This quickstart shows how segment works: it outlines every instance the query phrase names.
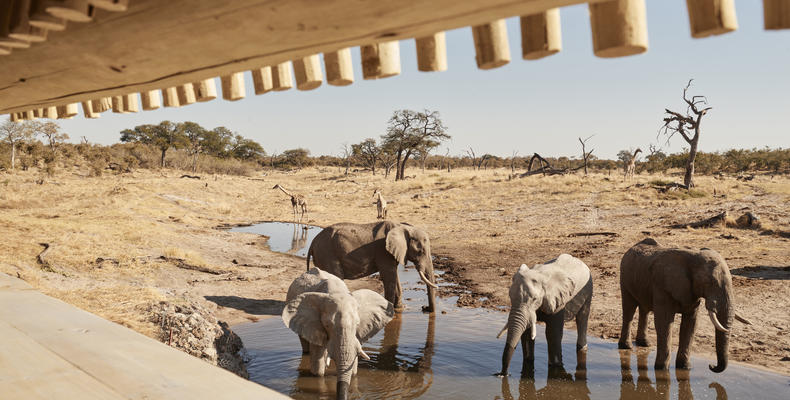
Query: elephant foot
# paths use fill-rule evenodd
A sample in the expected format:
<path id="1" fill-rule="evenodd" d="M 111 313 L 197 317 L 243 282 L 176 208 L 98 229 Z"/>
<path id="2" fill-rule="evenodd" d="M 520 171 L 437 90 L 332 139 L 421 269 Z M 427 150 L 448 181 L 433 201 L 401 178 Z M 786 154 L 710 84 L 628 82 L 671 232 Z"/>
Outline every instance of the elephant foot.
<path id="1" fill-rule="evenodd" d="M 687 370 L 691 369 L 691 365 L 690 361 L 686 360 L 676 360 L 676 369 Z"/>
<path id="2" fill-rule="evenodd" d="M 632 349 L 632 346 L 626 341 L 619 341 L 618 344 L 618 349 L 624 349 L 622 350 Z"/>
<path id="3" fill-rule="evenodd" d="M 665 363 L 660 363 L 656 362 L 654 365 L 654 369 L 657 370 L 666 370 L 667 368 L 667 364 Z"/>
<path id="4" fill-rule="evenodd" d="M 501 372 L 494 373 L 493 376 L 498 377 L 506 377 L 510 376 L 508 372 L 506 371 L 499 371 Z"/>
<path id="5" fill-rule="evenodd" d="M 433 313 L 435 311 L 433 307 L 427 306 L 422 306 L 422 312 L 425 313 Z"/>
<path id="6" fill-rule="evenodd" d="M 576 349 L 577 352 L 586 351 L 587 351 L 588 347 L 588 345 L 586 344 L 582 344 L 584 345 L 577 344 Z"/>
<path id="7" fill-rule="evenodd" d="M 393 308 L 396 313 L 400 313 L 404 311 L 405 310 L 405 306 L 402 304 L 400 304 L 393 307 Z"/>
<path id="8" fill-rule="evenodd" d="M 636 346 L 641 347 L 650 347 L 650 345 L 649 341 L 645 338 L 637 338 L 634 343 L 635 343 Z"/>

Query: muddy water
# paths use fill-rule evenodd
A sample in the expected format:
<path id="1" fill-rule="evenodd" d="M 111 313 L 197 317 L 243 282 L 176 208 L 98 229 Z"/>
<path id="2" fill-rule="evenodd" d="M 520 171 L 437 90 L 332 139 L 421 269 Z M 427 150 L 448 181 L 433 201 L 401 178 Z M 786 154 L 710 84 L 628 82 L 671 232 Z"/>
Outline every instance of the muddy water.
<path id="1" fill-rule="evenodd" d="M 310 241 L 320 232 L 322 228 L 316 226 L 282 222 L 266 222 L 257 224 L 232 228 L 230 232 L 242 232 L 259 234 L 268 237 L 267 244 L 272 251 L 290 254 L 302 257 L 306 257 Z"/>
<path id="2" fill-rule="evenodd" d="M 563 342 L 565 369 L 548 371 L 547 367 L 545 335 L 539 326 L 534 369 L 522 377 L 520 345 L 513 358 L 508 379 L 491 376 L 499 370 L 503 341 L 494 338 L 506 320 L 506 313 L 455 307 L 455 298 L 436 299 L 439 309 L 445 312 L 427 316 L 418 310 L 427 302 L 424 287 L 413 268 L 400 271 L 407 309 L 363 347 L 372 360 L 360 362 L 359 374 L 351 383 L 352 398 L 361 399 L 435 399 L 668 399 L 673 398 L 696 399 L 785 399 L 790 398 L 790 378 L 732 364 L 722 374 L 714 374 L 706 368 L 710 360 L 694 358 L 691 372 L 671 371 L 665 373 L 653 371 L 654 351 L 618 351 L 615 344 L 590 338 L 587 354 L 575 354 L 575 332 L 566 331 Z M 298 399 L 334 399 L 336 381 L 333 366 L 323 379 L 309 374 L 308 356 L 302 357 L 297 336 L 285 327 L 280 318 L 269 318 L 259 322 L 235 326 L 234 331 L 240 335 L 247 351 L 250 379 Z"/>

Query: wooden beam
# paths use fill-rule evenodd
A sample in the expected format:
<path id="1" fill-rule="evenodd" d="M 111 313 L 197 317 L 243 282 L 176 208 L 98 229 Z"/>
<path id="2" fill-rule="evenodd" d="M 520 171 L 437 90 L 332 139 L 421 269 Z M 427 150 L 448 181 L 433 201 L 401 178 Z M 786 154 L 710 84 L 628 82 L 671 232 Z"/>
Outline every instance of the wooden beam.
<path id="1" fill-rule="evenodd" d="M 117 12 L 126 11 L 128 7 L 129 0 L 88 0 L 94 7 L 102 9 L 109 11 Z"/>
<path id="2" fill-rule="evenodd" d="M 113 96 L 112 99 L 112 109 L 113 113 L 124 113 L 123 106 L 123 96 Z"/>
<path id="3" fill-rule="evenodd" d="M 525 16 L 520 17 L 521 28 L 522 50 L 522 58 L 528 60 L 535 60 L 556 54 L 560 51 L 562 47 L 560 13 L 559 9 L 555 8 L 542 13 Z"/>
<path id="4" fill-rule="evenodd" d="M 282 91 L 290 89 L 293 87 L 291 69 L 291 62 L 285 62 L 271 67 L 272 69 L 272 76 L 273 90 L 278 91 Z"/>
<path id="5" fill-rule="evenodd" d="M 10 7 L 10 19 L 7 26 L 7 35 L 12 38 L 25 41 L 34 42 L 40 42 L 45 40 L 47 36 L 46 29 L 36 27 L 30 24 L 29 13 L 30 15 L 31 0 L 7 0 Z"/>
<path id="6" fill-rule="evenodd" d="M 232 101 L 236 101 L 245 97 L 244 77 L 242 72 L 238 72 L 230 75 L 221 77 L 222 95 L 224 100 Z"/>
<path id="7" fill-rule="evenodd" d="M 53 31 L 63 31 L 66 27 L 66 20 L 53 16 L 46 11 L 47 3 L 51 0 L 32 0 L 31 3 L 29 15 L 29 23 L 34 26 Z"/>
<path id="8" fill-rule="evenodd" d="M 764 26 L 766 30 L 790 29 L 790 0 L 763 0 L 764 14 Z"/>
<path id="9" fill-rule="evenodd" d="M 92 102 L 93 101 L 89 100 L 81 103 L 83 110 L 83 111 L 85 118 L 93 119 L 101 117 L 100 116 L 100 114 L 93 111 Z"/>
<path id="10" fill-rule="evenodd" d="M 122 96 L 122 107 L 124 113 L 134 113 L 139 112 L 139 105 L 137 92 L 132 94 L 129 94 Z"/>
<path id="11" fill-rule="evenodd" d="M 162 89 L 163 101 L 164 107 L 180 107 L 180 104 L 178 96 L 178 92 L 176 87 L 169 87 L 171 88 Z"/>
<path id="12" fill-rule="evenodd" d="M 503 18 L 538 13 L 550 8 L 601 0 L 438 0 L 426 1 L 404 0 L 337 0 L 329 2 L 317 2 L 313 0 L 293 0 L 278 2 L 274 11 L 270 0 L 235 0 L 231 3 L 212 0 L 136 0 L 129 2 L 126 13 L 96 12 L 93 23 L 75 24 L 61 34 L 49 36 L 44 44 L 3 58 L 3 67 L 0 71 L 0 113 L 10 112 L 166 88 L 261 67 L 277 65 L 301 57 L 379 42 L 426 37 L 442 31 L 483 24 Z"/>
<path id="13" fill-rule="evenodd" d="M 596 56 L 605 58 L 629 56 L 646 52 L 648 47 L 647 30 L 647 22 L 645 0 L 612 0 L 600 3 L 589 4 L 594 53 Z"/>
<path id="14" fill-rule="evenodd" d="M 390 77 L 401 74 L 401 66 L 399 52 L 399 45 L 398 41 L 389 41 L 360 47 L 363 79 L 377 79 Z"/>
<path id="15" fill-rule="evenodd" d="M 346 48 L 331 52 L 324 53 L 324 60 L 328 84 L 336 86 L 346 86 L 352 84 L 354 80 L 351 52 L 350 48 Z"/>
<path id="16" fill-rule="evenodd" d="M 292 62 L 293 66 L 297 89 L 305 91 L 314 89 L 318 87 L 322 84 L 323 77 L 321 69 L 319 56 L 317 54 L 297 59 Z"/>
<path id="17" fill-rule="evenodd" d="M 506 24 L 504 18 L 490 23 L 472 27 L 473 37 L 476 55 L 476 60 L 478 68 L 486 70 L 500 67 L 510 62 L 510 54 L 508 41 Z"/>
<path id="18" fill-rule="evenodd" d="M 213 100 L 217 98 L 216 82 L 214 78 L 210 78 L 199 82 L 192 83 L 195 94 L 195 97 L 198 102 L 205 102 Z"/>
<path id="19" fill-rule="evenodd" d="M 146 111 L 153 110 L 160 108 L 161 106 L 160 92 L 157 90 L 151 90 L 153 91 L 148 91 L 140 93 L 142 102 L 142 109 Z"/>
<path id="20" fill-rule="evenodd" d="M 417 52 L 418 70 L 425 72 L 430 72 L 447 71 L 446 39 L 444 31 L 432 35 L 415 39 Z"/>
<path id="21" fill-rule="evenodd" d="M 55 1 L 48 1 L 45 7 L 46 12 L 47 12 L 55 17 L 75 22 L 88 22 L 92 21 L 95 13 L 95 8 L 86 0 L 59 0 Z"/>
<path id="22" fill-rule="evenodd" d="M 273 90 L 272 73 L 271 67 L 267 66 L 262 68 L 257 68 L 250 71 L 253 79 L 254 89 L 256 95 L 261 95 Z"/>
<path id="23" fill-rule="evenodd" d="M 64 105 L 57 107 L 57 119 L 70 119 L 78 114 L 78 107 L 76 103 Z"/>
<path id="24" fill-rule="evenodd" d="M 92 111 L 95 113 L 102 113 L 112 108 L 112 98 L 106 97 L 91 100 Z"/>
<path id="25" fill-rule="evenodd" d="M 703 38 L 715 35 L 719 35 L 737 30 L 738 26 L 736 17 L 734 0 L 686 0 L 689 17 L 692 38 Z"/>
<path id="26" fill-rule="evenodd" d="M 183 106 L 192 104 L 196 102 L 196 96 L 195 98 L 194 88 L 192 83 L 186 83 L 176 87 L 177 91 L 179 105 Z"/>
<path id="27" fill-rule="evenodd" d="M 44 108 L 44 117 L 46 118 L 53 119 L 57 119 L 58 117 L 57 107 L 53 106 L 49 107 Z"/>

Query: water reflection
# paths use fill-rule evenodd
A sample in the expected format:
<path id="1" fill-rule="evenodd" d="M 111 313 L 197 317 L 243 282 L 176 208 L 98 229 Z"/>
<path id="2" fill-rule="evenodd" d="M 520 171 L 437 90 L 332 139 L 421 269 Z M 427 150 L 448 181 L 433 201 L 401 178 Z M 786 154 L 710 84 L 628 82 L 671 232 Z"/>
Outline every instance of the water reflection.
<path id="1" fill-rule="evenodd" d="M 636 350 L 637 368 L 637 377 L 635 383 L 632 370 L 631 363 L 633 355 L 631 350 L 619 350 L 621 370 L 620 400 L 639 399 L 671 399 L 671 369 L 665 370 L 655 370 L 655 387 L 651 381 L 649 375 L 649 360 L 650 352 L 646 350 Z M 682 400 L 694 400 L 691 382 L 690 370 L 674 369 L 677 385 L 677 399 Z M 707 386 L 715 390 L 717 400 L 724 400 L 728 398 L 726 389 L 718 383 L 712 382 Z M 705 393 L 705 398 L 708 398 L 709 393 Z"/>
<path id="2" fill-rule="evenodd" d="M 521 378 L 519 381 L 518 400 L 541 399 L 590 399 L 590 391 L 587 384 L 586 352 L 577 352 L 577 363 L 575 373 L 572 375 L 566 371 L 563 367 L 550 367 L 547 372 L 546 385 L 542 388 L 537 390 L 535 379 L 534 368 L 522 372 Z M 508 377 L 502 377 L 501 387 L 503 400 L 514 400 L 515 398 L 510 390 Z"/>
<path id="3" fill-rule="evenodd" d="M 290 248 L 285 252 L 289 254 L 296 255 L 301 250 L 307 247 L 308 237 L 308 226 L 303 224 L 293 223 L 293 232 L 291 244 Z"/>

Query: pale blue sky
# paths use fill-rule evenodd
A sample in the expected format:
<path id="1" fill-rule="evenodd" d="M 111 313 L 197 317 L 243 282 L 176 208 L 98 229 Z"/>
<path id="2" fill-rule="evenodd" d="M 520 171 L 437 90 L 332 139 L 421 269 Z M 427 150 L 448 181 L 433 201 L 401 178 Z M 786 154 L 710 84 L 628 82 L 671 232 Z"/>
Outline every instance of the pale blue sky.
<path id="1" fill-rule="evenodd" d="M 665 106 L 684 111 L 680 94 L 688 78 L 695 78 L 692 94 L 705 94 L 714 108 L 705 119 L 700 148 L 704 151 L 759 147 L 790 147 L 790 31 L 763 31 L 762 2 L 757 0 L 736 1 L 739 29 L 729 34 L 703 39 L 691 39 L 685 0 L 648 0 L 649 51 L 643 55 L 605 60 L 593 55 L 586 4 L 561 9 L 563 49 L 559 54 L 537 61 L 521 60 L 518 18 L 508 18 L 512 62 L 495 70 L 483 71 L 476 68 L 470 27 L 447 32 L 448 72 L 417 72 L 414 40 L 401 41 L 402 75 L 368 82 L 361 78 L 358 47 L 352 50 L 356 82 L 347 88 L 324 85 L 313 91 L 272 92 L 255 97 L 250 75 L 245 73 L 248 97 L 235 103 L 222 100 L 132 114 L 103 113 L 99 120 L 85 120 L 81 115 L 73 120 L 58 121 L 75 142 L 83 134 L 91 141 L 106 144 L 117 142 L 121 129 L 163 120 L 194 121 L 210 128 L 222 125 L 261 143 L 267 151 L 304 147 L 314 155 L 341 153 L 341 145 L 381 135 L 392 112 L 402 108 L 439 110 L 453 138 L 435 152 L 444 154 L 448 146 L 452 155 L 460 155 L 471 145 L 477 152 L 509 156 L 514 149 L 523 155 L 537 152 L 549 156 L 577 156 L 580 150 L 577 138 L 597 134 L 590 142 L 597 156 L 614 158 L 618 150 L 657 144 L 656 136 Z M 684 143 L 678 136 L 666 150 L 679 151 Z"/>

